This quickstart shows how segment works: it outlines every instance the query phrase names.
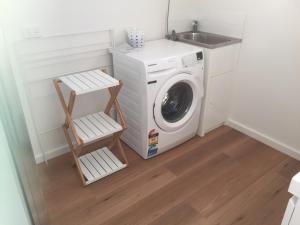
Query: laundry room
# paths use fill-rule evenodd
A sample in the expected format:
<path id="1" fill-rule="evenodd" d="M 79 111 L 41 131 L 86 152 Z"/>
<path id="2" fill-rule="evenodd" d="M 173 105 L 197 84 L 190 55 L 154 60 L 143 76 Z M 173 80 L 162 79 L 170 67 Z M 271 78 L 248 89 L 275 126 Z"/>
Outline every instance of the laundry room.
<path id="1" fill-rule="evenodd" d="M 300 225 L 300 79 L 300 3 L 296 0 L 222 0 L 110 0 L 66 1 L 52 0 L 1 0 L 0 5 L 0 157 L 1 164 L 0 205 L 0 224 L 7 225 L 168 225 Z"/>

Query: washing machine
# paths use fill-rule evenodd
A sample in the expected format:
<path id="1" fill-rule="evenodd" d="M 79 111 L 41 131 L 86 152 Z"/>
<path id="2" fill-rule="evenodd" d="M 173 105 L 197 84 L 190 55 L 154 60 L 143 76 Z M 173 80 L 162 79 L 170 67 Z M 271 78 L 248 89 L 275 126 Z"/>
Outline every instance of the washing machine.
<path id="1" fill-rule="evenodd" d="M 163 39 L 159 40 L 146 42 L 144 48 L 132 49 L 127 44 L 112 50 L 113 58 L 114 76 L 123 81 L 124 85 L 119 96 L 119 101 L 128 125 L 128 129 L 123 133 L 122 140 L 126 143 L 140 155 L 145 159 L 151 158 L 168 150 L 188 140 L 196 135 L 199 123 L 200 113 L 203 94 L 204 65 L 203 52 L 201 48 L 183 43 Z"/>

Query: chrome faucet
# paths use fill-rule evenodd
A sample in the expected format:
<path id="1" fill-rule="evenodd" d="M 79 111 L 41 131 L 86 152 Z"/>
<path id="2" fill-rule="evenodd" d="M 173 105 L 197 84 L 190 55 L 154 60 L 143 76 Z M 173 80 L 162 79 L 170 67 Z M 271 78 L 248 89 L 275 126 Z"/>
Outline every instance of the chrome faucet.
<path id="1" fill-rule="evenodd" d="M 171 40 L 176 41 L 177 39 L 177 35 L 175 30 L 172 30 L 172 32 L 170 38 L 171 36 Z"/>
<path id="2" fill-rule="evenodd" d="M 192 23 L 192 30 L 194 33 L 198 32 L 198 28 L 199 22 L 196 20 L 195 19 Z"/>

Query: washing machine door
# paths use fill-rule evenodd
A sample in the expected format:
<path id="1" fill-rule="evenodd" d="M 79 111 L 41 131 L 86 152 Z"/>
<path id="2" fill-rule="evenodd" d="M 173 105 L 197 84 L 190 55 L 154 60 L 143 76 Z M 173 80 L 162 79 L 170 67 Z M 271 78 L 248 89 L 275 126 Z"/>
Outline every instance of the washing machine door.
<path id="1" fill-rule="evenodd" d="M 196 79 L 190 74 L 186 73 L 182 73 L 177 75 L 166 81 L 165 85 L 161 88 L 156 97 L 154 107 L 153 109 L 154 119 L 157 125 L 162 129 L 169 132 L 177 130 L 184 126 L 192 117 L 197 109 L 197 104 L 199 101 L 199 94 L 198 86 Z"/>

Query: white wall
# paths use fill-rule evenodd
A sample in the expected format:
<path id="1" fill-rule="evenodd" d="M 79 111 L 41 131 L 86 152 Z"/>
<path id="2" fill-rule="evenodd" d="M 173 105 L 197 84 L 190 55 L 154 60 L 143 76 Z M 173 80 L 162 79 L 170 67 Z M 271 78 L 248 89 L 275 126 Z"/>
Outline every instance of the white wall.
<path id="1" fill-rule="evenodd" d="M 0 186 L 0 224 L 19 225 L 28 225 L 32 224 L 29 214 L 29 212 L 25 202 L 23 194 L 13 161 L 12 157 L 3 128 L 1 121 L 0 122 L 0 171 L 2 183 L 1 181 Z"/>
<path id="2" fill-rule="evenodd" d="M 15 36 L 19 36 L 20 32 L 25 28 L 30 27 L 38 27 L 43 36 L 99 30 L 104 30 L 108 28 L 112 28 L 116 30 L 116 38 L 118 42 L 123 41 L 124 35 L 124 29 L 128 27 L 133 26 L 144 29 L 146 34 L 146 39 L 154 39 L 163 36 L 165 29 L 165 24 L 167 0 L 128 0 L 124 1 L 118 0 L 88 0 L 84 1 L 76 0 L 66 0 L 62 1 L 58 0 L 26 0 L 22 1 L 12 0 L 6 0 L 5 12 L 14 26 Z"/>
<path id="3" fill-rule="evenodd" d="M 194 9 L 193 13 L 189 12 L 187 18 L 192 20 L 194 14 L 199 15 L 201 29 L 201 20 L 207 30 L 206 13 L 203 17 L 203 12 L 210 12 L 208 18 L 219 18 L 223 15 L 228 15 L 225 20 L 229 20 L 226 28 L 226 23 L 222 24 L 222 20 L 211 22 L 211 32 L 232 34 L 234 36 L 239 36 L 234 34 L 230 23 L 235 24 L 243 24 L 242 17 L 238 18 L 231 15 L 246 15 L 244 30 L 241 34 L 243 40 L 238 67 L 235 79 L 235 87 L 233 91 L 232 107 L 229 122 L 230 125 L 258 139 L 300 159 L 300 50 L 300 2 L 296 0 L 229 0 L 225 1 L 213 0 L 191 0 L 187 1 L 179 0 L 175 0 L 189 5 L 188 10 Z M 217 23 L 223 25 L 218 28 Z"/>
<path id="4" fill-rule="evenodd" d="M 247 22 L 245 27 L 244 40 L 241 51 L 240 60 L 236 81 L 231 115 L 231 119 L 233 123 L 253 129 L 264 136 L 266 142 L 274 140 L 273 146 L 294 156 L 300 159 L 300 80 L 300 3 L 296 0 L 277 0 L 269 1 L 249 1 L 248 5 L 249 9 Z"/>
<path id="5" fill-rule="evenodd" d="M 106 49 L 110 46 L 108 33 L 103 30 L 114 29 L 116 44 L 123 42 L 126 38 L 124 30 L 128 27 L 133 26 L 144 29 L 146 40 L 162 38 L 165 36 L 167 0 L 129 0 L 125 1 L 117 0 L 106 1 L 100 0 L 75 1 L 71 0 L 26 0 L 22 1 L 14 0 L 2 1 L 1 9 L 3 8 L 5 33 L 9 44 L 10 56 L 14 70 L 14 74 L 19 82 L 19 88 L 25 113 L 33 144 L 35 159 L 39 162 L 43 161 L 42 149 L 48 158 L 54 157 L 68 150 L 61 126 L 65 119 L 51 80 L 64 74 L 100 67 L 107 68 L 111 73 L 112 67 L 112 61 Z M 100 110 L 107 99 L 107 94 L 104 98 L 98 95 L 79 97 L 75 111 L 76 116 L 91 112 Z M 29 29 L 37 30 L 40 34 L 41 38 L 26 39 L 26 34 Z"/>

